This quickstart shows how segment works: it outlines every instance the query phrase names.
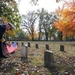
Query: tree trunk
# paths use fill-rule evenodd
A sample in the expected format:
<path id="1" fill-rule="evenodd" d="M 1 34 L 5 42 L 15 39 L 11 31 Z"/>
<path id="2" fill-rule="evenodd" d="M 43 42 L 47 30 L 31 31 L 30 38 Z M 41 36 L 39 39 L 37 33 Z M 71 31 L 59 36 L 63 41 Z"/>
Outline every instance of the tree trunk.
<path id="1" fill-rule="evenodd" d="M 46 40 L 47 42 L 48 40 L 48 32 L 45 32 Z"/>
<path id="2" fill-rule="evenodd" d="M 62 32 L 60 32 L 59 31 L 58 36 L 59 41 L 62 41 L 62 36 L 63 38 Z"/>
<path id="3" fill-rule="evenodd" d="M 32 41 L 34 41 L 34 35 L 32 31 Z"/>

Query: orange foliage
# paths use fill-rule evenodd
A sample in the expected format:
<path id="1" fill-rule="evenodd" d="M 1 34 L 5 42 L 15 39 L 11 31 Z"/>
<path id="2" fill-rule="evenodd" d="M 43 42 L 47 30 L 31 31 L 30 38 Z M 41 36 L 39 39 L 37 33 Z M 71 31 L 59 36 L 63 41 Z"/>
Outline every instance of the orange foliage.
<path id="1" fill-rule="evenodd" d="M 54 25 L 57 29 L 58 28 L 59 31 L 63 31 L 61 32 L 65 35 L 69 35 L 74 36 L 75 34 L 75 2 L 72 3 L 72 2 L 69 3 L 70 7 L 71 8 L 65 8 L 59 12 L 60 16 L 60 19 L 55 22 Z"/>

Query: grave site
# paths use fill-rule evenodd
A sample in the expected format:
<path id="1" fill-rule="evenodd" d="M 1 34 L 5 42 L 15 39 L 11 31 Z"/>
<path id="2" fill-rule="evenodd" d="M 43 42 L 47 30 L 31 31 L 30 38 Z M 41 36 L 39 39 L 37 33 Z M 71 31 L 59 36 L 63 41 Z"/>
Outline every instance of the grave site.
<path id="1" fill-rule="evenodd" d="M 61 42 L 37 42 L 33 41 L 35 42 L 28 41 L 30 42 L 25 41 L 27 42 L 22 41 L 24 42 L 18 42 L 17 40 L 17 45 L 18 47 L 16 51 L 9 55 L 9 57 L 5 59 L 6 58 L 0 58 L 1 59 L 0 64 L 0 75 L 75 75 L 75 43 L 73 42 L 63 42 L 65 41 Z M 24 51 L 23 52 L 23 48 L 25 51 L 26 48 L 26 52 Z M 24 48 L 22 47 L 26 47 Z"/>
<path id="2" fill-rule="evenodd" d="M 0 75 L 75 75 L 75 0 L 36 0 L 0 0 Z"/>

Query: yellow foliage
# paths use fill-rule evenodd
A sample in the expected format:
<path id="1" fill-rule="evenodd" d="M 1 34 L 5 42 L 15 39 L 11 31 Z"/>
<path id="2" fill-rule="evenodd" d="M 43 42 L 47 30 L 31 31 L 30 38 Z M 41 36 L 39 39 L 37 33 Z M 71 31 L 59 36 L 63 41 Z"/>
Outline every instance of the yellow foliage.
<path id="1" fill-rule="evenodd" d="M 9 36 L 14 37 L 16 37 L 16 33 L 17 33 L 15 29 L 11 30 L 13 31 L 9 30 L 8 31 L 6 30 L 4 35 L 8 36 L 9 38 Z"/>
<path id="2" fill-rule="evenodd" d="M 35 40 L 37 37 L 37 35 L 34 31 L 32 36 L 32 33 L 29 34 L 29 39 L 32 40 L 33 36 Z"/>
<path id="3" fill-rule="evenodd" d="M 10 36 L 12 32 L 11 30 L 6 30 L 5 32 L 7 36 Z"/>

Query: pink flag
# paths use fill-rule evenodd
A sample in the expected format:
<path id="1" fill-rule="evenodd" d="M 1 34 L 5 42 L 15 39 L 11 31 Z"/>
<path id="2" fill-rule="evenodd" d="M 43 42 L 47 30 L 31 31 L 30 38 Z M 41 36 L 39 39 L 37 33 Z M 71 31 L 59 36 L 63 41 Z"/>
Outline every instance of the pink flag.
<path id="1" fill-rule="evenodd" d="M 17 43 L 16 42 L 12 42 L 14 43 L 9 46 L 6 46 L 9 53 L 10 53 L 14 52 L 17 48 Z"/>

